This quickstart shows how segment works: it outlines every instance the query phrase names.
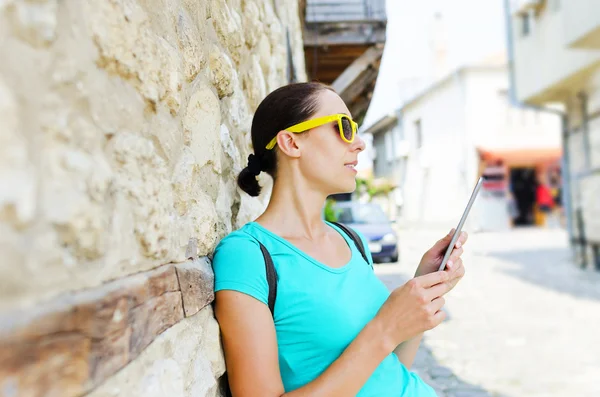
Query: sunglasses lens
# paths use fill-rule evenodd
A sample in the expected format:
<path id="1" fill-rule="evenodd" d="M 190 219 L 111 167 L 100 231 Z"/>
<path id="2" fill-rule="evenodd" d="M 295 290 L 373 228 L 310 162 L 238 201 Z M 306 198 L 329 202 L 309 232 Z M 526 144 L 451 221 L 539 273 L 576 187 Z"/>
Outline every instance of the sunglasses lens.
<path id="1" fill-rule="evenodd" d="M 345 117 L 341 118 L 341 122 L 343 130 L 343 135 L 346 140 L 351 141 L 353 137 L 352 127 L 351 123 L 349 119 Z"/>

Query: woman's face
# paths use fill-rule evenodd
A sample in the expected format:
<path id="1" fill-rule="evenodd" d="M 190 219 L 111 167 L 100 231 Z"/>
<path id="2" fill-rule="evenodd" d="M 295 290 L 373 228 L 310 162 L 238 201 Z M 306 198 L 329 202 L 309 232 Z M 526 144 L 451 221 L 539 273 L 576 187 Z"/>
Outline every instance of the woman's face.
<path id="1" fill-rule="evenodd" d="M 338 193 L 346 193 L 354 191 L 356 186 L 356 169 L 358 154 L 365 149 L 365 142 L 357 135 L 352 143 L 345 142 L 339 134 L 337 121 L 314 128 L 301 138 L 301 146 L 302 154 L 300 158 L 300 166 L 304 175 L 308 178 L 312 186 L 327 195 Z M 329 90 L 323 90 L 318 95 L 319 110 L 310 119 L 341 113 L 351 116 L 349 111 L 342 99 L 335 93 Z"/>

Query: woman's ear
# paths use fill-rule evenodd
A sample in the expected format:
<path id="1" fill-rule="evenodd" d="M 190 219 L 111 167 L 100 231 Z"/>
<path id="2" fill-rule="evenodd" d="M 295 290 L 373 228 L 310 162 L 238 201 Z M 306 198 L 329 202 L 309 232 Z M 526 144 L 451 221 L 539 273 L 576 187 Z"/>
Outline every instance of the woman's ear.
<path id="1" fill-rule="evenodd" d="M 300 135 L 283 130 L 278 133 L 277 138 L 277 145 L 281 151 L 285 154 L 290 157 L 296 158 L 300 157 L 300 148 L 298 145 L 298 139 Z"/>

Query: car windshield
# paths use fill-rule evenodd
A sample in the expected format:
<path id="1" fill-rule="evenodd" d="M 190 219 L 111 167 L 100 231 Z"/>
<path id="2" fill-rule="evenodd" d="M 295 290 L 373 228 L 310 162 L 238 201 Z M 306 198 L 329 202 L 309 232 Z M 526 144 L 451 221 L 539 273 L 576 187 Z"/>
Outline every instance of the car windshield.
<path id="1" fill-rule="evenodd" d="M 338 221 L 342 223 L 367 224 L 382 224 L 389 223 L 390 221 L 380 207 L 376 204 L 364 204 L 354 204 L 350 206 L 341 206 L 337 208 L 338 212 Z"/>

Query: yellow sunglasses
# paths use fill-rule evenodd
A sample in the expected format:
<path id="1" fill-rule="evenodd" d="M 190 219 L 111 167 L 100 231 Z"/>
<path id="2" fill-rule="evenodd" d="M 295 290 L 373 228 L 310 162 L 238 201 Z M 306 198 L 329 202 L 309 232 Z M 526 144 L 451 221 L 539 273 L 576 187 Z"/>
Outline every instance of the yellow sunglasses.
<path id="1" fill-rule="evenodd" d="M 345 142 L 350 143 L 354 141 L 358 126 L 347 114 L 336 114 L 334 115 L 326 116 L 302 122 L 287 128 L 284 130 L 293 133 L 300 133 L 320 126 L 332 122 L 337 121 L 338 125 L 338 129 L 340 136 Z M 273 149 L 277 143 L 277 135 L 269 143 L 266 147 L 267 151 Z"/>

